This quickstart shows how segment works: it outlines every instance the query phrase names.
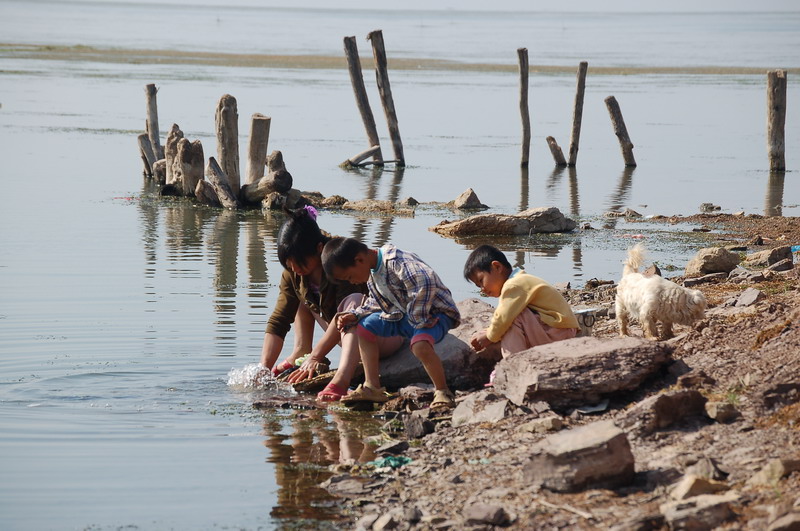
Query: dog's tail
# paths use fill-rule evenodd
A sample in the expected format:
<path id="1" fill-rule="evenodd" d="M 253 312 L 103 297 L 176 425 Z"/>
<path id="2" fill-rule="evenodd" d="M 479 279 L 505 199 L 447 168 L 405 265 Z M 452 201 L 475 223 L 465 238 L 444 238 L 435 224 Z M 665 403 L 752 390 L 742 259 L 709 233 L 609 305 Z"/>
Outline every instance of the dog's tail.
<path id="1" fill-rule="evenodd" d="M 646 252 L 644 246 L 640 243 L 628 250 L 626 261 L 624 263 L 623 276 L 637 272 L 644 262 Z"/>

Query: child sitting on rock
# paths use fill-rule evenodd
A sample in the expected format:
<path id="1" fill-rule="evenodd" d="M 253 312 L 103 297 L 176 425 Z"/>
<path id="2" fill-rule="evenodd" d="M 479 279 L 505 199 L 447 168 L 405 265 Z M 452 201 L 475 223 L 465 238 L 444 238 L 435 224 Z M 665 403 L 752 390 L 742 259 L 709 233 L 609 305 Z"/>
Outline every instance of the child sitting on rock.
<path id="1" fill-rule="evenodd" d="M 481 351 L 493 343 L 500 342 L 502 357 L 536 346 L 575 337 L 579 329 L 579 324 L 569 304 L 557 289 L 542 279 L 527 273 L 521 269 L 512 267 L 503 253 L 491 245 L 482 245 L 474 250 L 467 259 L 463 273 L 465 278 L 480 288 L 483 296 L 500 297 L 488 328 L 473 335 L 471 345 L 477 351 Z"/>
<path id="2" fill-rule="evenodd" d="M 380 386 L 377 338 L 399 335 L 410 339 L 410 350 L 421 362 L 435 387 L 434 398 L 430 408 L 450 408 L 454 406 L 453 395 L 447 386 L 443 365 L 433 346 L 443 339 L 449 330 L 460 325 L 460 314 L 449 290 L 434 271 L 415 254 L 401 250 L 390 244 L 372 250 L 361 242 L 351 238 L 333 238 L 325 244 L 322 253 L 322 264 L 328 278 L 355 284 L 367 282 L 369 295 L 359 308 L 338 315 L 336 325 L 342 330 L 355 325 L 365 374 L 365 383 L 341 399 L 343 403 L 384 402 L 388 400 L 385 390 Z"/>

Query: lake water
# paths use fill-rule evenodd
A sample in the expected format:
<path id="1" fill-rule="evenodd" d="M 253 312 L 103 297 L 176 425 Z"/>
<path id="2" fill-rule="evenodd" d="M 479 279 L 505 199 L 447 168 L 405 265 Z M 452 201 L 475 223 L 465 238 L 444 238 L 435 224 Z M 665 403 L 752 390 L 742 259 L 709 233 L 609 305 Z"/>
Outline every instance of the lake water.
<path id="1" fill-rule="evenodd" d="M 290 404 L 299 400 L 285 389 L 248 390 L 228 385 L 228 375 L 258 361 L 265 322 L 274 301 L 281 270 L 273 250 L 282 215 L 256 211 L 225 212 L 157 198 L 143 176 L 135 140 L 145 123 L 144 85 L 156 83 L 162 136 L 172 122 L 215 154 L 214 109 L 225 92 L 237 97 L 243 148 L 252 113 L 271 115 L 270 149 L 281 149 L 297 188 L 348 197 L 449 202 L 470 186 L 493 211 L 512 213 L 533 206 L 553 206 L 598 230 L 499 241 L 512 261 L 555 283 L 617 278 L 631 235 L 646 234 L 652 258 L 664 268 L 681 268 L 697 246 L 684 232 L 692 229 L 603 219 L 605 211 L 629 207 L 644 214 L 690 214 L 709 201 L 729 212 L 800 215 L 800 181 L 796 171 L 770 176 L 766 151 L 766 70 L 789 68 L 786 163 L 791 171 L 798 167 L 800 13 L 787 3 L 768 13 L 573 13 L 513 11 L 524 4 L 506 3 L 496 12 L 415 10 L 266 8 L 243 6 L 79 2 L 5 1 L 0 3 L 0 143 L 4 157 L 0 244 L 0 526 L 4 529 L 261 529 L 334 526 L 336 509 L 316 484 L 328 476 L 328 463 L 373 458 L 362 438 L 378 433 L 379 421 L 347 412 L 251 406 L 259 400 Z M 366 33 L 383 28 L 394 95 L 408 166 L 404 172 L 344 172 L 337 164 L 367 147 L 345 68 L 327 66 L 342 56 L 342 37 L 355 34 L 363 57 L 371 55 Z M 439 272 L 458 300 L 478 296 L 459 271 L 474 241 L 452 241 L 427 230 L 453 213 L 424 206 L 414 217 L 390 218 L 323 212 L 319 223 L 332 233 L 358 237 L 374 247 L 388 241 L 418 253 Z M 577 62 L 590 62 L 577 169 L 555 171 L 544 137 L 552 135 L 568 150 Z M 516 48 L 528 47 L 531 65 L 560 68 L 531 73 L 532 152 L 529 171 L 520 171 Z M 634 144 L 638 168 L 626 172 L 603 100 L 615 94 Z M 311 67 L 248 67 L 247 56 L 313 56 Z M 390 145 L 371 71 L 364 74 L 386 155 Z M 233 53 L 229 62 L 176 59 L 177 52 Z M 418 60 L 420 68 L 392 69 L 392 58 Z M 146 49 L 159 60 L 140 60 Z"/>

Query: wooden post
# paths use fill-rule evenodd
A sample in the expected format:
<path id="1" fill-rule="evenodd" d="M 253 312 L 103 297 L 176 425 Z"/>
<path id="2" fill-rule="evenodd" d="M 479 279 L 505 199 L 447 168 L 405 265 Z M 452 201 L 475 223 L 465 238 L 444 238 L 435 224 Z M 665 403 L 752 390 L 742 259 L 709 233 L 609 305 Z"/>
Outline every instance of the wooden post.
<path id="1" fill-rule="evenodd" d="M 548 136 L 546 139 L 552 155 L 554 159 L 556 166 L 562 167 L 568 165 L 564 157 L 562 150 L 557 143 L 554 137 Z"/>
<path id="2" fill-rule="evenodd" d="M 155 84 L 149 84 L 145 86 L 147 108 L 146 127 L 148 137 L 150 140 L 156 159 L 164 158 L 164 149 L 160 146 L 158 116 L 157 105 L 157 90 Z"/>
<path id="3" fill-rule="evenodd" d="M 238 138 L 238 111 L 236 98 L 226 93 L 220 99 L 216 110 L 215 121 L 217 140 L 217 151 L 219 159 L 219 164 L 227 179 L 228 184 L 235 195 L 239 194 L 240 184 L 239 153 Z"/>
<path id="4" fill-rule="evenodd" d="M 157 160 L 153 152 L 152 145 L 147 134 L 140 134 L 137 138 L 141 156 L 144 164 L 144 172 L 147 177 L 153 177 L 153 168 Z"/>
<path id="5" fill-rule="evenodd" d="M 197 203 L 209 205 L 215 207 L 220 207 L 222 206 L 211 183 L 205 180 L 200 180 L 197 184 L 194 193 Z"/>
<path id="6" fill-rule="evenodd" d="M 251 118 L 251 124 L 248 151 L 248 164 L 245 185 L 251 184 L 260 180 L 264 175 L 271 121 L 271 118 L 258 113 L 254 113 Z"/>
<path id="7" fill-rule="evenodd" d="M 229 208 L 234 209 L 239 207 L 239 203 L 237 198 L 231 188 L 226 175 L 217 162 L 213 157 L 209 157 L 205 174 L 208 180 L 217 196 L 219 201 L 224 208 Z"/>
<path id="8" fill-rule="evenodd" d="M 767 73 L 767 107 L 768 111 L 767 132 L 767 143 L 770 167 L 770 172 L 786 171 L 785 156 L 785 121 L 787 98 L 787 70 L 774 70 Z"/>
<path id="9" fill-rule="evenodd" d="M 177 124 L 173 124 L 167 136 L 165 148 L 166 176 L 165 185 L 173 185 L 175 180 L 173 173 L 174 169 L 173 167 L 175 159 L 177 155 L 177 146 L 179 141 L 184 138 L 184 134 Z"/>
<path id="10" fill-rule="evenodd" d="M 382 153 L 380 149 L 380 143 L 373 113 L 372 113 L 363 79 L 362 70 L 357 48 L 357 44 L 354 36 L 344 37 L 344 49 L 350 77 L 356 100 L 357 106 L 360 112 L 370 146 L 378 146 L 379 148 L 373 155 L 373 160 L 379 163 L 383 160 Z"/>
<path id="11" fill-rule="evenodd" d="M 619 105 L 614 96 L 609 96 L 604 100 L 610 115 L 615 134 L 618 138 L 626 167 L 634 167 L 637 165 L 633 155 L 633 145 L 629 137 Z"/>
<path id="12" fill-rule="evenodd" d="M 189 197 L 193 196 L 198 182 L 203 180 L 204 170 L 204 152 L 201 142 L 198 140 L 191 142 L 184 138 L 179 141 L 177 150 L 176 165 L 180 165 L 180 169 L 181 177 L 180 182 L 182 195 Z"/>
<path id="13" fill-rule="evenodd" d="M 293 179 L 290 173 L 283 168 L 275 172 L 271 172 L 268 176 L 263 176 L 260 180 L 254 183 L 243 185 L 240 192 L 240 197 L 242 201 L 248 204 L 253 204 L 260 203 L 268 195 L 274 192 L 283 193 L 287 193 L 292 187 L 293 183 Z"/>
<path id="14" fill-rule="evenodd" d="M 405 166 L 405 162 L 402 143 L 400 136 L 398 122 L 393 100 L 388 74 L 387 62 L 383 38 L 381 30 L 374 30 L 368 34 L 367 38 L 371 41 L 376 68 L 376 76 L 377 84 L 388 126 L 394 153 L 394 157 L 398 166 Z M 377 144 L 373 142 L 372 145 Z"/>
<path id="15" fill-rule="evenodd" d="M 586 75 L 588 67 L 588 63 L 584 61 L 580 63 L 577 75 L 577 83 L 573 114 L 573 123 L 569 151 L 569 157 L 568 166 L 574 167 L 576 163 L 579 146 L 579 142 L 582 119 L 583 106 L 584 102 L 585 84 Z"/>
<path id="16" fill-rule="evenodd" d="M 360 165 L 364 160 L 374 155 L 375 153 L 380 152 L 380 146 L 376 145 L 344 161 L 344 162 L 339 165 L 344 168 L 356 167 Z"/>
<path id="17" fill-rule="evenodd" d="M 520 87 L 520 94 L 519 103 L 522 122 L 522 129 L 523 133 L 522 144 L 521 167 L 527 167 L 529 163 L 529 158 L 531 131 L 528 98 L 529 74 L 529 68 L 528 51 L 525 47 L 517 49 L 519 61 Z"/>

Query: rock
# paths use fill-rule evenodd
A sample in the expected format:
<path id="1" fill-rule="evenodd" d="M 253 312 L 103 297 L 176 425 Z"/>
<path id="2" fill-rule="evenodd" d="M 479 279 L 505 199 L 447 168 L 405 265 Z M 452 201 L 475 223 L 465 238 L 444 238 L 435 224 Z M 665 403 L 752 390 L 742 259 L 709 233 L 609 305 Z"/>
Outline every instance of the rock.
<path id="1" fill-rule="evenodd" d="M 538 401 L 548 402 L 551 407 L 571 407 L 598 403 L 604 395 L 636 389 L 644 379 L 654 373 L 670 361 L 671 347 L 665 344 L 632 337 L 605 339 L 593 337 L 581 337 L 538 346 L 512 355 L 497 364 L 494 385 L 495 392 L 508 398 L 517 405 Z"/>
<path id="2" fill-rule="evenodd" d="M 656 531 L 664 528 L 664 515 L 660 514 L 637 514 L 622 521 L 618 524 L 610 528 L 610 531 Z"/>
<path id="3" fill-rule="evenodd" d="M 364 486 L 365 479 L 354 477 L 348 474 L 344 474 L 337 476 L 333 476 L 319 485 L 332 494 L 342 497 L 348 497 L 352 498 L 360 496 L 367 492 Z"/>
<path id="4" fill-rule="evenodd" d="M 342 196 L 338 195 L 332 195 L 320 201 L 320 206 L 326 208 L 331 208 L 340 207 L 349 201 Z"/>
<path id="5" fill-rule="evenodd" d="M 660 509 L 670 529 L 705 530 L 710 530 L 735 516 L 730 504 L 740 497 L 734 492 L 730 492 L 723 495 L 701 495 L 685 500 L 670 502 L 661 505 Z"/>
<path id="6" fill-rule="evenodd" d="M 380 516 L 374 523 L 372 527 L 373 531 L 382 531 L 398 529 L 402 520 L 396 510 L 394 510 Z"/>
<path id="7" fill-rule="evenodd" d="M 713 458 L 703 457 L 687 468 L 686 472 L 702 478 L 714 480 L 725 480 L 730 474 L 719 468 L 718 463 Z"/>
<path id="8" fill-rule="evenodd" d="M 488 208 L 486 205 L 482 204 L 472 188 L 469 188 L 461 194 L 453 202 L 453 206 L 458 209 L 484 209 Z"/>
<path id="9" fill-rule="evenodd" d="M 726 402 L 710 401 L 705 404 L 705 410 L 708 417 L 720 423 L 727 423 L 737 418 L 740 414 L 733 404 Z"/>
<path id="10" fill-rule="evenodd" d="M 790 512 L 771 523 L 767 529 L 767 531 L 800 531 L 800 512 Z"/>
<path id="11" fill-rule="evenodd" d="M 377 448 L 374 452 L 378 455 L 388 454 L 397 455 L 405 452 L 409 447 L 409 443 L 406 441 L 397 440 L 393 440 Z"/>
<path id="12" fill-rule="evenodd" d="M 727 484 L 709 479 L 700 477 L 692 474 L 687 474 L 681 480 L 670 493 L 671 497 L 676 500 L 682 500 L 700 495 L 713 494 L 729 490 L 729 486 Z"/>
<path id="13" fill-rule="evenodd" d="M 757 235 L 752 238 L 745 244 L 748 246 L 762 246 L 763 244 L 763 238 L 759 235 Z"/>
<path id="14" fill-rule="evenodd" d="M 629 484 L 634 478 L 634 458 L 626 435 L 610 421 L 600 421 L 573 429 L 548 436 L 533 448 L 533 456 L 523 467 L 523 480 L 557 492 L 573 492 L 588 488 L 613 488 Z"/>
<path id="15" fill-rule="evenodd" d="M 655 264 L 652 265 L 643 271 L 643 276 L 647 277 L 658 276 L 662 276 L 662 274 L 660 268 Z"/>
<path id="16" fill-rule="evenodd" d="M 519 426 L 519 430 L 542 434 L 549 432 L 554 432 L 562 429 L 564 424 L 561 418 L 557 416 L 551 416 L 545 418 L 537 419 Z"/>
<path id="17" fill-rule="evenodd" d="M 435 351 L 442 361 L 450 388 L 454 390 L 472 389 L 481 386 L 487 382 L 496 362 L 502 358 L 499 341 L 477 354 L 469 343 L 472 334 L 488 327 L 494 310 L 493 306 L 478 299 L 468 299 L 457 303 L 461 316 L 461 325 L 451 331 L 442 341 L 435 345 Z M 391 391 L 416 382 L 431 382 L 421 363 L 407 345 L 395 354 L 380 361 L 381 384 Z"/>
<path id="18" fill-rule="evenodd" d="M 688 389 L 670 391 L 648 398 L 629 409 L 614 421 L 616 425 L 628 432 L 641 437 L 651 434 L 657 430 L 671 425 L 684 417 L 703 414 L 706 399 L 699 391 Z"/>
<path id="19" fill-rule="evenodd" d="M 451 222 L 444 221 L 437 225 L 428 229 L 444 236 L 491 235 L 524 235 L 535 233 L 569 232 L 576 228 L 576 223 L 562 214 L 559 209 L 552 207 L 542 207 L 530 209 L 515 215 L 495 214 L 482 214 Z"/>
<path id="20" fill-rule="evenodd" d="M 741 268 L 737 267 L 728 274 L 728 282 L 737 283 L 743 283 L 748 282 L 753 283 L 765 281 L 765 276 L 763 272 L 751 272 Z"/>
<path id="21" fill-rule="evenodd" d="M 735 307 L 746 307 L 751 306 L 762 300 L 766 298 L 765 294 L 759 290 L 754 288 L 747 288 L 736 298 Z"/>
<path id="22" fill-rule="evenodd" d="M 373 529 L 373 524 L 377 521 L 380 516 L 378 513 L 368 513 L 361 517 L 356 523 L 356 531 L 367 531 Z"/>
<path id="23" fill-rule="evenodd" d="M 786 258 L 774 263 L 765 269 L 765 271 L 775 271 L 775 272 L 792 270 L 794 267 L 793 260 L 790 256 L 790 258 Z"/>
<path id="24" fill-rule="evenodd" d="M 800 471 L 800 460 L 794 459 L 773 459 L 762 469 L 750 478 L 747 482 L 748 485 L 757 486 L 776 486 L 784 476 L 796 471 Z"/>
<path id="25" fill-rule="evenodd" d="M 716 385 L 716 380 L 709 376 L 703 370 L 696 371 L 692 370 L 692 371 L 680 376 L 678 379 L 678 386 L 689 389 L 695 388 L 710 387 Z"/>
<path id="26" fill-rule="evenodd" d="M 506 524 L 510 521 L 510 517 L 503 507 L 498 505 L 481 503 L 471 503 L 466 506 L 463 511 L 463 517 L 468 525 L 488 525 L 501 526 Z"/>
<path id="27" fill-rule="evenodd" d="M 702 276 L 703 277 L 689 278 L 685 279 L 682 284 L 685 287 L 693 287 L 700 284 L 711 282 L 722 281 L 729 277 L 729 274 L 722 272 L 713 273 Z"/>
<path id="28" fill-rule="evenodd" d="M 435 428 L 434 424 L 424 416 L 426 414 L 415 411 L 403 419 L 404 428 L 408 438 L 417 439 L 434 432 Z"/>
<path id="29" fill-rule="evenodd" d="M 688 263 L 685 270 L 685 276 L 695 277 L 705 275 L 711 273 L 723 272 L 728 273 L 735 268 L 740 261 L 739 255 L 720 247 L 714 248 L 706 248 L 700 249 L 694 257 Z"/>
<path id="30" fill-rule="evenodd" d="M 494 393 L 485 390 L 476 393 L 472 393 L 465 399 L 459 403 L 453 412 L 452 419 L 452 425 L 456 426 L 481 422 L 496 422 L 512 414 L 516 408 L 508 399 L 498 399 Z"/>
<path id="31" fill-rule="evenodd" d="M 393 215 L 408 216 L 413 217 L 414 213 L 414 209 L 407 206 L 397 204 L 391 201 L 367 199 L 353 201 L 348 201 L 340 206 L 341 209 L 368 212 L 390 213 Z"/>
<path id="32" fill-rule="evenodd" d="M 743 267 L 756 268 L 770 266 L 786 259 L 792 260 L 791 246 L 782 246 L 747 255 L 742 263 Z"/>
<path id="33" fill-rule="evenodd" d="M 397 204 L 409 207 L 414 207 L 418 205 L 419 205 L 419 201 L 418 201 L 414 198 L 410 196 L 409 197 L 402 199 Z"/>
<path id="34" fill-rule="evenodd" d="M 705 202 L 707 203 L 702 203 L 699 208 L 701 212 L 708 212 L 717 211 L 721 210 L 721 207 L 712 203 L 711 203 Z"/>

